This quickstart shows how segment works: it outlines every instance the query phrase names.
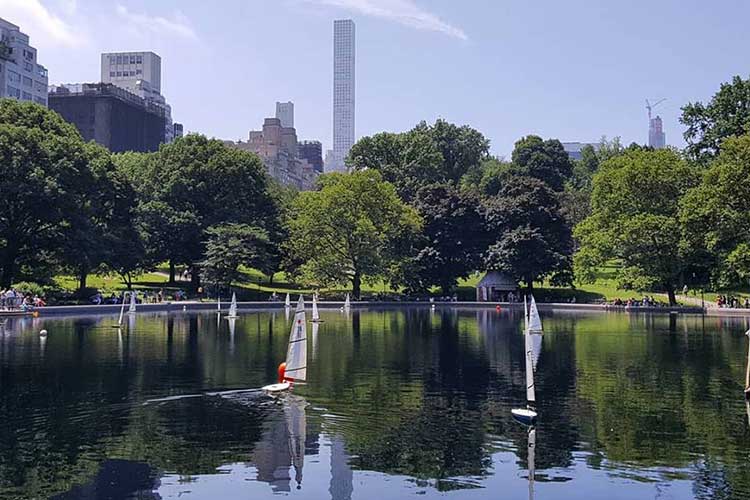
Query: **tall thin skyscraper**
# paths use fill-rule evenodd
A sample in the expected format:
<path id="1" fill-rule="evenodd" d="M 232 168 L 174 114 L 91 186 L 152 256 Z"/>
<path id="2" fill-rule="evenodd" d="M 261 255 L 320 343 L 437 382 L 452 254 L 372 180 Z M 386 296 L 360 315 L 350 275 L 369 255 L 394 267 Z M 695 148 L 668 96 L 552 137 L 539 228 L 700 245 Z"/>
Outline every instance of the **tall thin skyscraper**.
<path id="1" fill-rule="evenodd" d="M 665 147 L 666 143 L 665 138 L 665 134 L 663 130 L 663 126 L 662 119 L 657 115 L 656 117 L 650 120 L 649 127 L 649 146 L 657 149 L 661 149 Z"/>
<path id="2" fill-rule="evenodd" d="M 355 141 L 355 23 L 351 20 L 334 20 L 334 69 L 333 106 L 333 149 L 329 157 L 329 164 L 325 166 L 327 171 L 345 171 L 344 161 Z"/>

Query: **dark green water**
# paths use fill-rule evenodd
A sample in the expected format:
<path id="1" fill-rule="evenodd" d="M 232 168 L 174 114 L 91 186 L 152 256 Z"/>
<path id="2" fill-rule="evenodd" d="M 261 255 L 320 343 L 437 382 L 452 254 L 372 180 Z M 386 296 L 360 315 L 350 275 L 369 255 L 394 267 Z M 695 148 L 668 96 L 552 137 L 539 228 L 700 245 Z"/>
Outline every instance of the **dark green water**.
<path id="1" fill-rule="evenodd" d="M 284 359 L 290 322 L 282 312 L 243 312 L 233 328 L 214 314 L 138 314 L 119 334 L 112 316 L 11 320 L 0 339 L 0 499 L 22 498 L 89 499 L 256 499 L 283 495 L 309 499 L 470 498 L 525 498 L 529 497 L 527 433 L 510 419 L 510 409 L 524 404 L 523 340 L 520 330 L 521 315 L 503 311 L 401 309 L 322 313 L 326 322 L 308 336 L 308 385 L 295 387 L 293 394 L 275 400 L 254 389 L 275 381 L 277 365 Z M 536 499 L 750 498 L 750 415 L 742 395 L 748 348 L 745 320 L 687 316 L 555 313 L 541 315 L 546 331 L 537 373 L 538 419 L 533 494 Z M 37 335 L 42 327 L 50 331 L 46 341 Z"/>

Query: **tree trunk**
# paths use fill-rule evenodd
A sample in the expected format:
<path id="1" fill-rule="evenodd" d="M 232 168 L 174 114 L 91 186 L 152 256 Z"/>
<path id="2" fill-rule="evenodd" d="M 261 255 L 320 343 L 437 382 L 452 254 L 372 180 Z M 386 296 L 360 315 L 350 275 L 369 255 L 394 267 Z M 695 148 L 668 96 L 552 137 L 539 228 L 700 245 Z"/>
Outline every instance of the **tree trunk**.
<path id="1" fill-rule="evenodd" d="M 355 272 L 352 280 L 353 286 L 353 298 L 356 300 L 360 300 L 361 290 L 361 277 L 359 273 L 360 272 Z"/>
<path id="2" fill-rule="evenodd" d="M 175 281 L 176 271 L 176 267 L 173 259 L 169 259 L 169 283 L 170 285 L 174 285 Z"/>
<path id="3" fill-rule="evenodd" d="M 668 297 L 669 303 L 670 306 L 674 306 L 677 305 L 674 286 L 670 284 L 668 285 L 664 285 L 667 290 Z"/>
<path id="4" fill-rule="evenodd" d="M 5 255 L 5 261 L 3 264 L 3 270 L 2 275 L 0 278 L 0 287 L 6 289 L 10 287 L 13 281 L 16 269 L 17 251 L 15 246 L 9 244 L 6 248 Z"/>
<path id="5" fill-rule="evenodd" d="M 79 276 L 78 274 L 79 282 L 79 291 L 81 294 L 85 290 L 87 281 L 87 277 L 88 273 L 86 268 L 82 265 L 79 269 Z"/>
<path id="6" fill-rule="evenodd" d="M 273 285 L 274 275 L 275 274 L 272 270 L 269 274 L 269 286 Z"/>
<path id="7" fill-rule="evenodd" d="M 526 282 L 527 286 L 527 290 L 529 294 L 532 294 L 534 289 L 533 284 L 533 280 L 529 279 L 527 279 Z"/>
<path id="8" fill-rule="evenodd" d="M 191 283 L 190 287 L 193 292 L 197 292 L 197 291 L 200 286 L 200 274 L 199 270 L 195 267 L 191 266 L 190 269 Z"/>

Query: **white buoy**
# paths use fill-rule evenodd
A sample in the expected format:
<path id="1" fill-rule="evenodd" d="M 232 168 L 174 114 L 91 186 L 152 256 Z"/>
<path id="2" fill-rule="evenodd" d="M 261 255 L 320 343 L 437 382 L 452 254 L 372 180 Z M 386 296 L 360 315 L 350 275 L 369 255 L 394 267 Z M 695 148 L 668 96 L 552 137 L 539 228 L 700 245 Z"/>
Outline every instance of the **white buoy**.
<path id="1" fill-rule="evenodd" d="M 46 337 L 48 335 L 48 331 L 46 329 L 42 329 L 39 333 L 40 336 L 42 337 Z"/>

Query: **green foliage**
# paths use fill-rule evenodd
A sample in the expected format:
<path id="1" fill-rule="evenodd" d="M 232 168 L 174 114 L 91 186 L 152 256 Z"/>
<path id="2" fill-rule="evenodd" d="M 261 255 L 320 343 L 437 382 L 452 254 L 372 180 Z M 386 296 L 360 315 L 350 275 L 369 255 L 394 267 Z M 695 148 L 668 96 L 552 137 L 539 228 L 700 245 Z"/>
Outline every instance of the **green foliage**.
<path id="1" fill-rule="evenodd" d="M 197 135 L 190 135 L 162 147 L 158 152 L 150 154 L 127 154 L 118 156 L 118 166 L 138 189 L 140 202 L 137 210 L 139 227 L 152 262 L 158 256 L 171 262 L 195 267 L 203 259 L 206 248 L 204 234 L 208 228 L 225 224 L 245 224 L 262 228 L 270 235 L 277 237 L 282 234 L 280 227 L 280 209 L 271 193 L 270 183 L 261 160 L 254 154 L 228 148 L 220 141 Z M 200 274 L 193 272 L 196 281 Z"/>
<path id="2" fill-rule="evenodd" d="M 689 256 L 680 251 L 679 203 L 682 196 L 698 182 L 698 172 L 671 150 L 643 151 L 632 150 L 606 161 L 593 179 L 592 214 L 576 227 L 575 234 L 581 248 L 575 257 L 576 275 L 580 281 L 590 281 L 595 268 L 614 258 L 622 263 L 617 277 L 621 285 L 633 288 L 647 288 L 656 283 L 670 294 L 670 302 L 674 303 L 674 289 L 690 262 Z"/>
<path id="3" fill-rule="evenodd" d="M 494 241 L 489 247 L 485 255 L 485 268 L 504 272 L 524 282 L 531 287 L 534 282 L 550 277 L 557 282 L 570 282 L 573 243 L 570 229 L 562 216 L 557 194 L 547 184 L 536 178 L 521 176 L 510 176 L 496 197 L 488 198 L 485 204 L 486 222 Z"/>
<path id="4" fill-rule="evenodd" d="M 512 156 L 512 169 L 514 174 L 535 178 L 545 183 L 556 191 L 562 191 L 565 181 L 571 176 L 573 167 L 571 162 L 561 143 L 556 139 L 544 140 L 537 136 L 531 135 L 516 141 Z"/>
<path id="5" fill-rule="evenodd" d="M 410 203 L 420 188 L 434 183 L 459 182 L 466 173 L 477 167 L 487 157 L 489 149 L 489 141 L 479 132 L 467 126 L 457 126 L 439 119 L 433 126 L 422 122 L 410 131 L 400 134 L 382 133 L 360 139 L 352 148 L 346 163 L 354 170 L 374 169 L 380 171 L 385 180 L 395 185 L 400 197 Z"/>
<path id="6" fill-rule="evenodd" d="M 53 112 L 37 105 L 2 99 L 0 103 L 0 202 L 0 286 L 9 286 L 20 271 L 32 269 L 39 263 L 60 258 L 60 243 L 68 241 L 79 228 L 80 201 L 92 186 L 92 175 L 85 147 L 78 135 Z M 37 123 L 41 128 L 30 128 Z"/>
<path id="7" fill-rule="evenodd" d="M 263 269 L 268 269 L 270 260 L 269 253 L 270 242 L 267 232 L 262 229 L 244 224 L 225 224 L 208 228 L 205 233 L 208 238 L 206 245 L 205 258 L 200 264 L 202 275 L 205 281 L 223 287 L 228 287 L 243 276 L 240 270 L 241 265 Z"/>
<path id="8" fill-rule="evenodd" d="M 706 105 L 700 102 L 689 103 L 682 108 L 682 115 L 680 120 L 687 128 L 683 135 L 687 143 L 686 152 L 693 159 L 702 163 L 706 163 L 718 155 L 723 140 L 730 137 L 744 135 L 750 132 L 750 79 L 744 80 L 739 76 L 735 76 L 730 83 L 723 83 L 718 91 Z"/>
<path id="9" fill-rule="evenodd" d="M 451 183 L 430 185 L 420 189 L 414 201 L 414 206 L 424 220 L 423 230 L 414 242 L 416 249 L 414 255 L 402 261 L 395 281 L 413 292 L 425 292 L 433 285 L 439 285 L 445 295 L 453 293 L 457 279 L 465 278 L 481 266 L 481 255 L 487 245 L 487 237 L 481 210 L 481 201 L 476 194 L 468 190 L 461 190 Z"/>
<path id="10" fill-rule="evenodd" d="M 377 170 L 366 170 L 347 174 L 332 174 L 321 176 L 319 191 L 301 193 L 293 202 L 288 227 L 290 236 L 287 244 L 291 256 L 302 262 L 299 271 L 307 281 L 322 284 L 339 284 L 352 283 L 355 299 L 360 297 L 361 280 L 386 276 L 399 257 L 395 251 L 397 242 L 415 233 L 421 227 L 417 213 L 400 200 L 393 185 L 384 181 Z"/>
<path id="11" fill-rule="evenodd" d="M 748 250 L 750 243 L 750 221 L 747 216 L 750 211 L 750 136 L 745 135 L 741 137 L 728 139 L 722 145 L 719 156 L 711 164 L 704 174 L 701 184 L 688 192 L 682 201 L 680 215 L 686 239 L 685 250 L 690 251 L 703 259 L 704 267 L 713 271 L 712 276 L 714 285 L 723 287 L 747 283 L 750 276 L 750 267 L 748 267 Z"/>

